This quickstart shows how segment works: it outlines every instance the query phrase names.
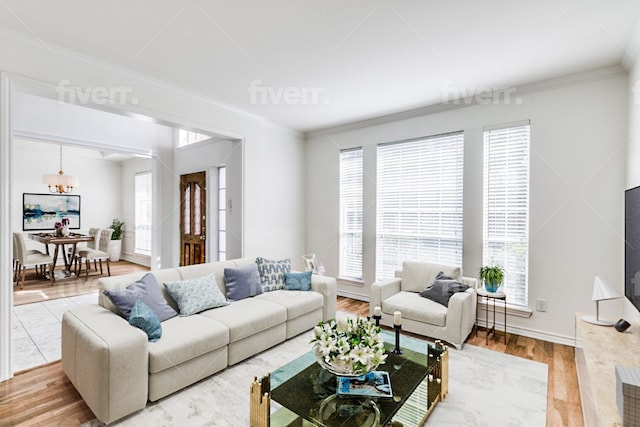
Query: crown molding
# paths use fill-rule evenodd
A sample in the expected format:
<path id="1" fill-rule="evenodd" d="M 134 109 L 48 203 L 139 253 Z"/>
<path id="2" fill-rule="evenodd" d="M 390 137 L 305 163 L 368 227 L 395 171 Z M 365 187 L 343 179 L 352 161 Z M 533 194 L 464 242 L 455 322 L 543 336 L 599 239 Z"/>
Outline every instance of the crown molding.
<path id="1" fill-rule="evenodd" d="M 625 70 L 629 72 L 633 69 L 640 49 L 640 20 L 636 25 L 634 31 L 627 44 L 623 55 L 622 64 Z"/>
<path id="2" fill-rule="evenodd" d="M 441 103 L 404 111 L 362 120 L 310 131 L 305 134 L 307 139 L 318 136 L 351 131 L 374 126 L 450 111 L 477 105 L 481 105 L 476 97 L 468 97 L 453 100 L 447 103 Z M 601 68 L 567 75 L 545 80 L 518 85 L 511 85 L 515 90 L 509 95 L 516 96 L 565 87 L 588 82 L 618 77 L 628 75 L 621 65 L 614 66 Z"/>

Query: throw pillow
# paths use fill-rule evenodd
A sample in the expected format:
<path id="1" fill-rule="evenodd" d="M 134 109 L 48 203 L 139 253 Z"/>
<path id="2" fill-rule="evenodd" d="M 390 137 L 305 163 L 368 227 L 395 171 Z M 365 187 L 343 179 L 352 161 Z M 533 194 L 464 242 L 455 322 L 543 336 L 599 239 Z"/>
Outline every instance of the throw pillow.
<path id="1" fill-rule="evenodd" d="M 284 288 L 285 284 L 285 280 L 284 273 L 291 271 L 291 262 L 290 258 L 278 261 L 270 260 L 260 257 L 255 259 L 260 275 L 260 279 L 262 284 L 263 290 L 267 292 Z"/>
<path id="2" fill-rule="evenodd" d="M 423 290 L 426 283 L 432 283 L 435 279 L 438 272 L 443 272 L 448 276 L 458 280 L 461 278 L 461 269 L 458 267 L 449 266 L 425 262 L 404 261 L 403 264 L 402 271 L 401 290 L 409 292 L 419 292 Z"/>
<path id="3" fill-rule="evenodd" d="M 149 341 L 154 342 L 158 341 L 161 337 L 162 333 L 162 327 L 160 321 L 151 308 L 140 300 L 136 300 L 131 310 L 129 320 L 129 324 L 142 330 L 147 334 Z"/>
<path id="4" fill-rule="evenodd" d="M 424 289 L 419 295 L 432 300 L 445 306 L 448 307 L 449 301 L 453 294 L 466 291 L 470 286 L 459 282 L 446 275 L 442 272 L 439 272 L 435 280 Z"/>
<path id="5" fill-rule="evenodd" d="M 122 316 L 127 320 L 129 320 L 130 313 L 135 303 L 138 299 L 145 303 L 155 314 L 161 322 L 177 315 L 176 311 L 168 304 L 162 295 L 162 293 L 155 277 L 152 273 L 147 273 L 138 281 L 122 289 L 108 289 L 103 292 L 119 310 Z"/>
<path id="6" fill-rule="evenodd" d="M 298 273 L 288 272 L 284 273 L 285 277 L 285 290 L 298 290 L 307 291 L 311 290 L 311 282 L 312 270 L 307 272 Z"/>
<path id="7" fill-rule="evenodd" d="M 234 301 L 238 301 L 242 299 L 261 294 L 263 291 L 257 264 L 251 264 L 246 266 L 237 268 L 225 268 L 224 271 L 225 282 L 227 291 L 227 299 Z"/>
<path id="8" fill-rule="evenodd" d="M 180 316 L 187 316 L 201 312 L 208 309 L 224 306 L 229 304 L 216 284 L 215 273 L 197 278 L 179 281 L 167 282 L 164 284 L 169 294 L 176 302 L 180 311 Z"/>

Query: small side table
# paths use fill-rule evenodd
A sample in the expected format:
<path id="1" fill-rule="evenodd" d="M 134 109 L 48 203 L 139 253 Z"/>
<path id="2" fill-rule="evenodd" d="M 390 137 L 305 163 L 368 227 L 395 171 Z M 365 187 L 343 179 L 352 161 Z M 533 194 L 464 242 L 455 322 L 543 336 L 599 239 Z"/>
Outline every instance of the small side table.
<path id="1" fill-rule="evenodd" d="M 479 306 L 482 298 L 485 304 L 485 326 L 487 330 L 486 333 L 486 344 L 488 344 L 488 339 L 490 334 L 493 333 L 495 338 L 496 326 L 495 320 L 496 314 L 496 300 L 501 301 L 504 305 L 504 332 L 505 344 L 507 344 L 507 319 L 506 296 L 505 292 L 498 292 L 492 293 L 483 288 L 478 288 L 477 291 L 476 324 L 476 337 L 478 333 Z M 490 329 L 488 323 L 490 307 L 489 301 L 492 301 L 493 324 Z"/>

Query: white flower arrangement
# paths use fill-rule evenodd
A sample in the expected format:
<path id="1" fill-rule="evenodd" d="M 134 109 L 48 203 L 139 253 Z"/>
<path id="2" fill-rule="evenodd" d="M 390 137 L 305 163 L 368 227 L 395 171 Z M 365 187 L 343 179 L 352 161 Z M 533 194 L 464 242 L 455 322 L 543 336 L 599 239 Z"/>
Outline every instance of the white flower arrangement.
<path id="1" fill-rule="evenodd" d="M 362 375 L 376 368 L 379 364 L 383 364 L 387 356 L 384 350 L 384 343 L 380 333 L 381 329 L 372 321 L 359 317 L 354 318 L 344 318 L 332 319 L 326 322 L 320 322 L 314 329 L 315 338 L 310 342 L 315 343 L 316 355 L 319 363 L 336 375 Z"/>

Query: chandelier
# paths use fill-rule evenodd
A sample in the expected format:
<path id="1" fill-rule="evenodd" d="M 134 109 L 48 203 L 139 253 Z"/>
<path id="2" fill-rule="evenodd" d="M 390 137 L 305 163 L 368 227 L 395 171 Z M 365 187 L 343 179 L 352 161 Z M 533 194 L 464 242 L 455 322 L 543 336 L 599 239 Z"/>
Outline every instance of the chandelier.
<path id="1" fill-rule="evenodd" d="M 50 192 L 55 193 L 63 194 L 72 192 L 74 187 L 79 187 L 79 182 L 78 178 L 73 176 L 65 175 L 62 169 L 62 145 L 60 145 L 60 171 L 56 174 L 47 174 L 43 175 L 43 184 L 47 185 Z"/>

